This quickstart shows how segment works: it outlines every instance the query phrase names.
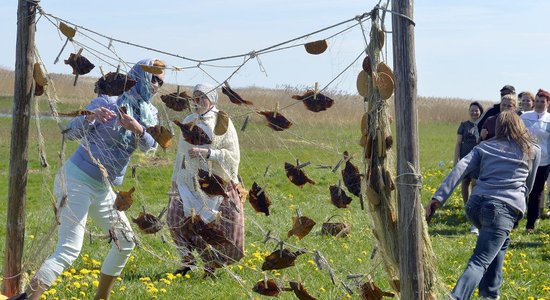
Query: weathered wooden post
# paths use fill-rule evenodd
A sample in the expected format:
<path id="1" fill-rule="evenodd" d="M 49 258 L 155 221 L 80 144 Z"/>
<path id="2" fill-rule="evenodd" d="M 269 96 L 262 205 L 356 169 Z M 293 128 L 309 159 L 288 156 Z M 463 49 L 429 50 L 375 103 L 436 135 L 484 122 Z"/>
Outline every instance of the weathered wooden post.
<path id="1" fill-rule="evenodd" d="M 395 100 L 397 139 L 397 175 L 399 226 L 400 287 L 402 299 L 425 299 L 422 241 L 422 223 L 420 186 L 421 182 L 419 177 L 420 169 L 419 165 L 417 115 L 416 97 L 417 91 L 417 85 L 414 44 L 414 24 L 411 20 L 413 11 L 413 0 L 392 0 L 392 10 L 402 15 L 392 14 L 393 48 L 393 59 L 395 79 Z"/>
<path id="2" fill-rule="evenodd" d="M 28 143 L 31 101 L 34 92 L 33 73 L 35 29 L 35 18 L 36 8 L 39 0 L 19 0 L 17 16 L 17 31 L 15 77 L 12 122 L 11 137 L 8 200 L 6 230 L 3 290 L 3 294 L 11 296 L 17 293 L 19 289 L 22 269 L 21 264 L 23 251 L 25 230 L 25 211 L 27 176 L 28 150 Z"/>

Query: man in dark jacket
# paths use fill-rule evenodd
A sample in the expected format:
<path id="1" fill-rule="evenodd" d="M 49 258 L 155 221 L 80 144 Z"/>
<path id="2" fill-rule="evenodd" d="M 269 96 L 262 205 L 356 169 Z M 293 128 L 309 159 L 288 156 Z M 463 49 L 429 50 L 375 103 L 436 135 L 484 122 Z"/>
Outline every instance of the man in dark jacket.
<path id="1" fill-rule="evenodd" d="M 499 102 L 489 109 L 486 112 L 481 118 L 481 119 L 478 123 L 478 130 L 480 133 L 484 123 L 489 117 L 494 116 L 500 113 L 500 102 Z M 500 98 L 501 98 L 506 95 L 511 94 L 515 95 L 516 93 L 515 88 L 511 85 L 505 85 L 500 91 Z"/>

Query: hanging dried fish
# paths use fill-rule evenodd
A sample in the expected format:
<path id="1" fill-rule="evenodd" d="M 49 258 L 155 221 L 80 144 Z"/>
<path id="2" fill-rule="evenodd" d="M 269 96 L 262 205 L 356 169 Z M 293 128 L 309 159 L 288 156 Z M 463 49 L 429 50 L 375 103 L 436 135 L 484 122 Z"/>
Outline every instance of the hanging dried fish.
<path id="1" fill-rule="evenodd" d="M 119 96 L 130 89 L 138 82 L 124 74 L 120 74 L 115 72 L 109 72 L 98 80 L 95 85 L 94 93 L 102 94 L 110 96 Z"/>
<path id="2" fill-rule="evenodd" d="M 303 285 L 303 283 L 290 281 L 289 283 L 291 288 L 298 299 L 303 300 L 316 300 L 318 299 L 312 296 L 311 296 Z"/>
<path id="3" fill-rule="evenodd" d="M 198 126 L 194 125 L 193 122 L 183 124 L 177 120 L 173 120 L 174 123 L 180 127 L 183 136 L 186 142 L 194 145 L 198 145 L 211 144 L 212 142 L 209 136 L 205 133 L 203 129 Z"/>
<path id="4" fill-rule="evenodd" d="M 133 202 L 132 195 L 132 194 L 135 190 L 134 186 L 128 192 L 120 191 L 117 194 L 114 205 L 114 208 L 120 211 L 124 211 L 128 209 L 129 209 Z"/>
<path id="5" fill-rule="evenodd" d="M 291 182 L 299 187 L 301 187 L 307 183 L 309 183 L 315 186 L 315 182 L 308 177 L 301 169 L 299 169 L 295 166 L 289 163 L 285 162 L 285 169 L 286 175 Z"/>
<path id="6" fill-rule="evenodd" d="M 148 127 L 146 130 L 163 149 L 169 148 L 172 144 L 172 141 L 173 135 L 171 131 L 165 127 L 161 125 L 154 125 L 156 126 Z"/>
<path id="7" fill-rule="evenodd" d="M 325 52 L 328 47 L 328 44 L 326 40 L 316 40 L 318 41 L 311 42 L 304 44 L 305 49 L 307 53 L 315 55 L 321 54 L 321 53 Z"/>
<path id="8" fill-rule="evenodd" d="M 132 221 L 137 224 L 140 230 L 146 234 L 153 234 L 161 230 L 164 224 L 161 220 L 163 215 L 166 211 L 166 206 L 157 217 L 153 215 L 146 212 L 144 207 L 142 213 L 141 211 L 137 219 L 132 217 Z"/>
<path id="9" fill-rule="evenodd" d="M 95 65 L 91 63 L 88 59 L 83 56 L 76 53 L 71 53 L 68 59 L 64 61 L 64 63 L 71 66 L 73 70 L 72 73 L 74 75 L 84 75 L 90 72 L 95 66 Z"/>
<path id="10" fill-rule="evenodd" d="M 352 200 L 353 199 L 348 196 L 347 196 L 343 190 L 338 186 L 332 185 L 328 188 L 330 189 L 331 199 L 332 204 L 339 208 L 346 208 L 348 204 L 350 204 Z"/>
<path id="11" fill-rule="evenodd" d="M 34 90 L 34 94 L 35 96 L 39 96 L 43 95 L 43 94 L 45 90 L 44 86 L 40 85 L 37 83 L 36 82 Z"/>
<path id="12" fill-rule="evenodd" d="M 165 95 L 161 95 L 160 97 L 167 107 L 175 111 L 182 111 L 189 108 L 189 100 L 192 98 L 184 91 L 178 94 L 179 93 L 172 93 Z"/>
<path id="13" fill-rule="evenodd" d="M 265 257 L 261 268 L 263 271 L 270 270 L 274 270 L 283 269 L 295 265 L 295 261 L 297 257 L 305 252 L 305 250 L 299 250 L 295 252 L 292 252 L 286 248 L 281 250 L 276 250 L 266 257 Z"/>
<path id="14" fill-rule="evenodd" d="M 264 116 L 268 122 L 268 126 L 274 130 L 277 131 L 282 131 L 291 127 L 292 126 L 292 122 L 291 122 L 285 117 L 279 113 L 275 113 L 274 111 L 259 111 L 258 113 Z"/>
<path id="15" fill-rule="evenodd" d="M 372 67 L 370 59 L 368 55 L 364 58 L 364 59 L 362 63 L 362 68 L 369 76 L 372 75 Z"/>
<path id="16" fill-rule="evenodd" d="M 338 222 L 328 222 L 328 221 L 322 224 L 322 226 L 321 233 L 326 235 L 339 236 L 346 236 L 350 233 L 351 229 L 350 225 L 346 223 Z"/>
<path id="17" fill-rule="evenodd" d="M 77 111 L 65 112 L 67 113 L 62 112 L 58 112 L 58 115 L 61 116 L 73 117 L 82 116 L 86 116 L 94 114 L 92 111 L 84 110 L 75 110 Z"/>
<path id="18" fill-rule="evenodd" d="M 361 192 L 361 176 L 358 167 L 354 165 L 351 161 L 351 157 L 350 157 L 348 152 L 344 150 L 343 156 L 344 154 L 344 160 L 346 160 L 345 167 L 341 172 L 344 184 L 350 193 L 360 198 Z"/>
<path id="19" fill-rule="evenodd" d="M 386 100 L 390 98 L 393 93 L 394 89 L 394 82 L 390 76 L 386 73 L 378 73 L 375 77 L 376 81 L 376 85 L 378 89 L 380 96 L 383 100 Z"/>
<path id="20" fill-rule="evenodd" d="M 303 102 L 307 109 L 313 112 L 317 112 L 324 111 L 331 107 L 334 103 L 334 100 L 323 94 L 319 93 L 315 95 L 315 91 L 311 90 L 307 90 L 303 95 L 293 95 L 292 98 Z"/>
<path id="21" fill-rule="evenodd" d="M 220 176 L 213 174 L 210 175 L 209 172 L 201 169 L 198 169 L 198 178 L 199 184 L 202 190 L 207 194 L 213 196 L 217 196 L 215 195 L 221 196 L 228 197 L 227 193 L 225 189 L 226 183 Z"/>
<path id="22" fill-rule="evenodd" d="M 361 70 L 357 77 L 356 82 L 356 87 L 359 95 L 363 97 L 367 97 L 368 93 L 368 88 L 367 83 L 369 79 L 369 75 L 363 70 Z"/>
<path id="23" fill-rule="evenodd" d="M 267 296 L 271 296 L 275 297 L 278 296 L 281 291 L 290 291 L 293 289 L 280 287 L 274 279 L 269 279 L 265 280 L 262 280 L 257 282 L 255 286 L 251 289 L 255 292 L 262 295 Z"/>
<path id="24" fill-rule="evenodd" d="M 253 102 L 243 99 L 241 96 L 234 91 L 227 85 L 226 86 L 222 86 L 222 93 L 226 95 L 232 103 L 239 105 L 245 104 L 246 105 L 253 105 Z"/>
<path id="25" fill-rule="evenodd" d="M 293 235 L 297 236 L 300 240 L 308 234 L 312 229 L 316 223 L 311 219 L 305 216 L 302 216 L 298 217 L 294 216 L 292 219 L 293 221 L 293 225 L 291 230 L 289 230 L 287 236 L 290 237 Z"/>
<path id="26" fill-rule="evenodd" d="M 227 132 L 229 125 L 229 116 L 226 112 L 219 110 L 221 111 L 218 111 L 216 119 L 216 123 L 213 131 L 215 135 L 219 136 L 224 134 Z"/>
<path id="27" fill-rule="evenodd" d="M 270 204 L 271 206 L 271 201 L 264 190 L 254 181 L 252 187 L 250 190 L 248 195 L 248 199 L 250 203 L 256 212 L 260 212 L 265 214 L 267 217 L 270 214 L 269 209 Z"/>
<path id="28" fill-rule="evenodd" d="M 367 282 L 366 282 L 360 287 L 362 299 L 367 300 L 380 300 L 386 297 L 392 298 L 396 296 L 392 293 L 383 291 L 378 287 L 371 281 Z"/>

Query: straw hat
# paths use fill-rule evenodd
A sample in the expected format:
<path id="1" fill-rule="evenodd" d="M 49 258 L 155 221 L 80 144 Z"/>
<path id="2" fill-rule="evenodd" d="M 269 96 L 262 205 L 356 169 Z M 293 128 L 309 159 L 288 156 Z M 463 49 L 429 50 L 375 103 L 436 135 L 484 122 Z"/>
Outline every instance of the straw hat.
<path id="1" fill-rule="evenodd" d="M 327 49 L 328 45 L 326 40 L 320 40 L 316 41 L 307 43 L 304 45 L 306 50 L 309 54 L 317 55 L 322 53 Z"/>

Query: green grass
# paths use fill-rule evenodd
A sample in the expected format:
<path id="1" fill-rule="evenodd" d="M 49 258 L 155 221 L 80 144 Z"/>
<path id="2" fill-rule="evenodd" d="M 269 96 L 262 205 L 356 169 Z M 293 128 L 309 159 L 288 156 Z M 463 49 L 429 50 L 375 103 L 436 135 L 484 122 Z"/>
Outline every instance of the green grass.
<path id="1" fill-rule="evenodd" d="M 354 285 L 345 279 L 348 274 L 369 274 L 383 290 L 390 289 L 378 254 L 373 260 L 369 257 L 374 246 L 374 238 L 371 233 L 369 215 L 361 209 L 356 198 L 348 209 L 338 209 L 330 204 L 328 186 L 339 181 L 339 172 L 333 173 L 315 165 L 335 165 L 344 149 L 354 154 L 356 165 L 360 162 L 360 149 L 357 143 L 358 122 L 346 124 L 315 124 L 299 120 L 289 131 L 275 133 L 263 125 L 261 118 L 256 116 L 245 132 L 240 132 L 241 154 L 240 173 L 248 187 L 255 181 L 262 185 L 268 185 L 266 191 L 272 199 L 272 215 L 268 217 L 254 212 L 249 204 L 245 202 L 246 224 L 246 255 L 240 264 L 229 268 L 242 279 L 244 287 L 226 272 L 219 270 L 215 279 L 202 280 L 200 271 L 191 272 L 190 278 L 172 278 L 166 274 L 177 268 L 178 259 L 166 228 L 159 234 L 151 236 L 140 234 L 141 246 L 134 250 L 132 258 L 116 286 L 112 299 L 243 299 L 250 296 L 262 300 L 260 295 L 251 292 L 251 287 L 265 276 L 259 271 L 264 256 L 277 246 L 271 242 L 264 244 L 262 231 L 271 230 L 273 235 L 285 238 L 296 208 L 317 222 L 311 234 L 300 241 L 293 237 L 286 240 L 289 244 L 312 251 L 319 250 L 330 262 L 335 271 L 336 277 Z M 36 125 L 32 119 L 29 152 L 29 175 L 27 191 L 27 223 L 24 258 L 26 269 L 34 272 L 55 247 L 56 233 L 51 229 L 54 223 L 53 212 L 51 208 L 53 179 L 58 167 L 58 154 L 61 141 L 58 126 L 51 120 L 41 120 L 42 130 L 46 140 L 46 150 L 50 168 L 42 169 L 38 163 Z M 537 233 L 526 235 L 523 230 L 524 222 L 512 234 L 512 243 L 506 261 L 505 281 L 502 292 L 506 299 L 550 298 L 550 284 L 547 276 L 550 265 L 550 226 L 548 220 L 541 220 Z M 456 192 L 447 206 L 439 211 L 430 226 L 432 243 L 438 259 L 439 277 L 449 291 L 463 270 L 475 244 L 475 236 L 470 234 L 459 196 Z M 154 159 L 139 153 L 133 156 L 132 164 L 139 165 L 136 178 L 131 178 L 129 172 L 121 191 L 136 186 L 136 200 L 126 215 L 136 217 L 144 204 L 149 212 L 157 213 L 166 205 L 175 148 L 166 151 L 158 150 Z M 420 159 L 423 176 L 422 202 L 426 203 L 450 168 L 458 124 L 442 122 L 420 122 Z M 86 239 L 81 256 L 51 290 L 48 299 L 90 299 L 94 292 L 94 281 L 101 261 L 110 247 L 90 221 L 90 230 L 94 236 L 91 242 Z M 296 267 L 266 273 L 270 277 L 289 280 L 301 279 L 312 294 L 320 299 L 344 299 L 348 297 L 340 284 L 333 285 L 326 270 L 317 270 L 310 253 L 298 258 Z M 0 160 L 0 193 L 3 204 L 0 208 L 0 224 L 6 224 L 11 119 L 0 118 L 0 155 L 6 159 Z M 294 163 L 296 159 L 313 163 L 304 170 L 318 183 L 299 188 L 290 184 L 284 174 L 283 165 L 285 161 Z M 344 239 L 320 235 L 320 225 L 331 215 L 352 225 L 352 234 Z M 67 144 L 66 156 L 70 155 L 77 145 L 76 141 Z M 0 227 L 0 245 L 5 243 L 5 226 Z M 291 293 L 282 293 L 279 299 L 296 299 Z M 9 106 L 0 98 L 0 111 Z M 242 123 L 242 118 L 234 121 L 238 129 Z M 356 292 L 350 298 L 360 299 Z M 0 257 L 3 262 L 4 254 L 2 250 Z M 169 242 L 163 243 L 161 235 Z"/>

